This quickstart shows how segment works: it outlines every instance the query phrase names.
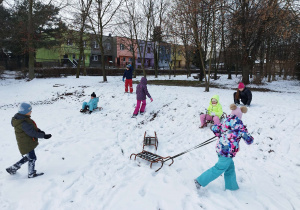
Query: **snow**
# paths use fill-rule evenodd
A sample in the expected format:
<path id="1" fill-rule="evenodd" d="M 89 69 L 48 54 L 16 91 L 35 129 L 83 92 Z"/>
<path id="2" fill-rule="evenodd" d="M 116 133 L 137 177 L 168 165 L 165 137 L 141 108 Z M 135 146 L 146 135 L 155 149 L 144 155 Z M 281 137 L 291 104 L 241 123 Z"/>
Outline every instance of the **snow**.
<path id="1" fill-rule="evenodd" d="M 0 81 L 0 131 L 2 138 L 0 144 L 2 151 L 0 158 L 0 210 L 20 209 L 24 210 L 41 209 L 103 209 L 107 210 L 122 209 L 159 209 L 163 210 L 196 209 L 300 209 L 300 160 L 299 156 L 300 146 L 300 86 L 299 81 L 290 80 L 265 83 L 261 87 L 271 89 L 275 92 L 253 92 L 253 102 L 247 113 L 243 117 L 243 121 L 254 138 L 254 143 L 248 146 L 242 139 L 240 151 L 234 159 L 239 187 L 239 191 L 225 191 L 223 175 L 198 192 L 192 180 L 216 163 L 215 142 L 175 158 L 172 166 L 167 165 L 172 162 L 166 162 L 161 171 L 155 172 L 161 163 L 154 163 L 150 169 L 150 163 L 137 157 L 130 159 L 130 154 L 142 152 L 144 131 L 151 137 L 156 131 L 159 142 L 157 152 L 154 146 L 145 146 L 145 150 L 164 157 L 173 156 L 197 145 L 214 136 L 209 128 L 199 129 L 200 122 L 199 115 L 209 104 L 210 97 L 218 93 L 224 111 L 229 114 L 229 107 L 233 99 L 233 90 L 210 88 L 210 92 L 204 92 L 204 88 L 162 86 L 148 85 L 148 89 L 154 101 L 147 100 L 146 115 L 131 118 L 136 102 L 136 94 L 124 94 L 124 84 L 119 77 L 108 77 L 108 82 L 103 83 L 101 77 L 61 78 L 35 79 L 30 82 L 8 78 Z M 36 169 L 45 175 L 32 179 L 27 179 L 27 163 L 14 175 L 9 175 L 4 169 L 21 159 L 16 143 L 14 130 L 10 123 L 12 116 L 17 112 L 19 104 L 24 101 L 30 101 L 32 105 L 32 116 L 39 128 L 52 135 L 51 139 L 39 139 L 39 145 L 35 151 L 37 156 Z M 99 105 L 104 109 L 90 115 L 78 112 L 83 101 L 88 101 L 93 91 L 100 97 Z M 235 89 L 241 78 L 235 76 L 229 81 L 225 75 L 218 80 L 211 82 Z M 187 80 L 185 76 L 178 76 L 170 79 Z M 169 79 L 160 75 L 159 79 Z M 133 79 L 139 81 L 141 77 Z M 255 87 L 252 83 L 249 87 Z"/>

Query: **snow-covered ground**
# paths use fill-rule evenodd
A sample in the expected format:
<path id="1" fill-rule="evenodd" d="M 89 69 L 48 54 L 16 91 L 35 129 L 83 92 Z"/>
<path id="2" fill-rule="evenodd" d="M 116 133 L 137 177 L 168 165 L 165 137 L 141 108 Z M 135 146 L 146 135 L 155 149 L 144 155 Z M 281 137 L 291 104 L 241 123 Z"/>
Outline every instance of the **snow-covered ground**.
<path id="1" fill-rule="evenodd" d="M 229 106 L 233 100 L 233 90 L 211 88 L 209 92 L 204 92 L 204 88 L 160 86 L 148 85 L 148 89 L 154 100 L 151 104 L 147 99 L 146 115 L 131 118 L 136 102 L 136 94 L 124 94 L 124 84 L 119 77 L 108 77 L 108 82 L 103 84 L 101 77 L 35 79 L 31 82 L 11 79 L 0 80 L 0 132 L 2 136 L 0 143 L 1 148 L 0 165 L 0 210 L 67 209 L 103 209 L 107 210 L 134 209 L 160 210 L 219 209 L 300 209 L 300 140 L 300 81 L 278 81 L 259 86 L 282 92 L 253 92 L 253 101 L 247 113 L 243 117 L 243 121 L 254 138 L 254 143 L 248 147 L 242 140 L 240 144 L 241 150 L 234 159 L 238 183 L 241 189 L 233 192 L 224 190 L 224 178 L 220 177 L 198 192 L 192 180 L 216 163 L 215 142 L 176 158 L 172 166 L 165 165 L 159 172 L 154 172 L 161 165 L 154 163 L 151 170 L 149 162 L 139 158 L 129 160 L 130 154 L 141 152 L 144 132 L 153 137 L 156 130 L 159 143 L 157 152 L 153 146 L 146 146 L 145 150 L 152 152 L 164 157 L 175 155 L 189 149 L 213 136 L 209 128 L 199 129 L 199 114 L 208 106 L 210 97 L 218 93 L 224 111 L 229 114 Z M 33 105 L 32 117 L 41 129 L 53 135 L 51 139 L 39 139 L 40 145 L 35 149 L 37 157 L 36 169 L 46 174 L 31 180 L 27 178 L 27 165 L 24 165 L 13 177 L 4 170 L 21 158 L 15 139 L 14 129 L 10 124 L 11 118 L 17 111 L 18 103 L 29 100 Z M 83 101 L 88 101 L 93 91 L 101 98 L 99 104 L 104 110 L 89 115 L 81 114 L 79 110 Z M 232 80 L 227 80 L 225 75 L 215 82 L 235 88 L 240 77 L 236 77 Z M 172 79 L 187 79 L 184 75 Z M 157 79 L 168 79 L 168 77 L 160 77 Z"/>

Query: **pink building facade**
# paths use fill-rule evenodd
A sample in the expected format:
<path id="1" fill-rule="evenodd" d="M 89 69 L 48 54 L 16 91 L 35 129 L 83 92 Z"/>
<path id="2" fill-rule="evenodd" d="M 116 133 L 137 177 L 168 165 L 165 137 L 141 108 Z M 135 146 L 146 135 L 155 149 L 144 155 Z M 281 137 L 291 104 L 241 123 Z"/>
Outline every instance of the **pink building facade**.
<path id="1" fill-rule="evenodd" d="M 132 45 L 132 41 L 128 38 L 124 37 L 117 37 L 119 36 L 115 37 L 114 36 L 115 54 L 115 65 L 119 67 L 125 67 L 127 64 L 132 63 L 133 59 L 133 54 L 132 50 L 134 47 L 135 51 L 135 56 L 137 59 L 137 46 L 134 42 Z"/>

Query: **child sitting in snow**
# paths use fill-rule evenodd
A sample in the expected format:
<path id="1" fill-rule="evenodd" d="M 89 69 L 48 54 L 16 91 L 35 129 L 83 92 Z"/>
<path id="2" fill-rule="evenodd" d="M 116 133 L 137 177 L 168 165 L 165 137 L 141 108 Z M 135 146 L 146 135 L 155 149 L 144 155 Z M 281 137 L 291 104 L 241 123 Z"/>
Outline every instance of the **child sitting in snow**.
<path id="1" fill-rule="evenodd" d="M 21 103 L 19 107 L 18 113 L 12 118 L 11 123 L 15 130 L 15 133 L 18 146 L 20 152 L 23 157 L 22 159 L 10 167 L 5 170 L 13 176 L 16 172 L 24 163 L 28 162 L 28 178 L 34 178 L 40 175 L 43 175 L 43 173 L 37 173 L 35 169 L 35 161 L 37 160 L 34 149 L 38 146 L 38 138 L 43 138 L 47 139 L 51 138 L 52 134 L 45 134 L 45 132 L 40 130 L 37 126 L 35 122 L 31 118 L 32 108 L 30 104 L 26 103 Z"/>
<path id="2" fill-rule="evenodd" d="M 140 82 L 137 86 L 136 88 L 137 100 L 137 104 L 132 117 L 136 117 L 137 116 L 139 111 L 140 111 L 140 114 L 143 114 L 145 110 L 146 104 L 146 94 L 150 99 L 152 103 L 153 100 L 147 89 L 147 79 L 144 77 L 142 77 Z M 142 104 L 141 109 L 140 106 L 141 102 Z"/>
<path id="3" fill-rule="evenodd" d="M 93 92 L 91 95 L 91 98 L 89 102 L 87 103 L 88 102 L 83 102 L 82 109 L 81 108 L 80 112 L 84 112 L 89 111 L 89 114 L 91 114 L 93 110 L 95 110 L 96 109 L 98 105 L 99 99 L 99 98 L 95 96 L 97 95 Z"/>
<path id="4" fill-rule="evenodd" d="M 200 115 L 200 118 L 201 124 L 200 128 L 202 128 L 205 126 L 207 126 L 207 121 L 213 120 L 214 124 L 216 124 L 220 123 L 220 119 L 223 113 L 222 107 L 220 103 L 219 102 L 219 96 L 217 95 L 215 95 L 211 98 L 209 106 L 207 110 L 207 113 L 205 114 Z"/>
<path id="5" fill-rule="evenodd" d="M 239 189 L 236 179 L 235 167 L 234 166 L 233 158 L 239 150 L 239 143 L 242 137 L 248 145 L 253 143 L 254 138 L 249 134 L 247 128 L 243 125 L 242 118 L 242 113 L 247 113 L 247 107 L 243 107 L 239 108 L 233 104 L 229 108 L 233 111 L 222 124 L 216 124 L 211 127 L 211 129 L 214 133 L 219 138 L 216 145 L 216 151 L 218 155 L 218 161 L 214 166 L 203 173 L 196 179 L 194 181 L 198 190 L 202 186 L 204 187 L 217 178 L 223 173 L 225 172 L 224 176 L 225 182 L 225 189 L 230 190 L 235 190 Z"/>

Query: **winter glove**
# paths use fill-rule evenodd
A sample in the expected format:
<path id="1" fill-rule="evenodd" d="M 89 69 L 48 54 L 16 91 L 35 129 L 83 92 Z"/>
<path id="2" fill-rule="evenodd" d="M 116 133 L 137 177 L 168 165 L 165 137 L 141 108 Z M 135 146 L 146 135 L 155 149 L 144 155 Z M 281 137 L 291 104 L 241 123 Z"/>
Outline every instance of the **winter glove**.
<path id="1" fill-rule="evenodd" d="M 125 79 L 123 76 L 123 81 L 124 83 L 124 79 Z"/>
<path id="2" fill-rule="evenodd" d="M 215 113 L 213 112 L 212 111 L 210 115 L 212 116 L 215 116 Z"/>
<path id="3" fill-rule="evenodd" d="M 51 138 L 53 136 L 50 134 L 45 134 L 44 138 L 47 139 Z"/>
<path id="4" fill-rule="evenodd" d="M 150 98 L 150 101 L 153 102 L 153 100 L 154 99 Z"/>

